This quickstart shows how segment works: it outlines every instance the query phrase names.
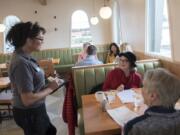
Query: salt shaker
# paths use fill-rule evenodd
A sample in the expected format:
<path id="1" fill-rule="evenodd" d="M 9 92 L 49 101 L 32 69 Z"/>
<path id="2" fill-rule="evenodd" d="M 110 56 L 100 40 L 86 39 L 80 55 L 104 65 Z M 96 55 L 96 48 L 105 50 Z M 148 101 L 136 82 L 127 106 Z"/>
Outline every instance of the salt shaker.
<path id="1" fill-rule="evenodd" d="M 106 110 L 107 102 L 108 104 L 107 100 L 104 99 L 101 103 L 102 111 L 105 112 Z"/>

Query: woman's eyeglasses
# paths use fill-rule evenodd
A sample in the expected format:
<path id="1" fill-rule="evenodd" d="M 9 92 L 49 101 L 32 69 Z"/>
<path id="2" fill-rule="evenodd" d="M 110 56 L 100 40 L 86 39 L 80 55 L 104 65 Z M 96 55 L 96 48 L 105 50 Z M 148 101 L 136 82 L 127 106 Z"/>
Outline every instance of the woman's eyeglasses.
<path id="1" fill-rule="evenodd" d="M 126 59 L 119 59 L 120 62 L 124 63 L 128 63 L 129 61 Z"/>

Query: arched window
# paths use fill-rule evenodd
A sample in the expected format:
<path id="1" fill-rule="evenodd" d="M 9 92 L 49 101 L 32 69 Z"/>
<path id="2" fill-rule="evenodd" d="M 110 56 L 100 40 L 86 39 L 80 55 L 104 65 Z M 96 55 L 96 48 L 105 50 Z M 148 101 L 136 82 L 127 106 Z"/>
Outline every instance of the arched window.
<path id="1" fill-rule="evenodd" d="M 4 32 L 4 53 L 12 53 L 14 50 L 14 46 L 13 46 L 8 42 L 6 42 L 6 38 L 5 40 L 7 34 L 11 27 L 15 25 L 16 23 L 20 22 L 20 19 L 18 17 L 11 15 L 9 16 L 7 16 L 4 20 L 4 25 L 6 26 L 6 30 Z"/>
<path id="2" fill-rule="evenodd" d="M 91 35 L 89 22 L 87 14 L 83 11 L 82 10 L 78 10 L 76 11 L 72 14 L 71 23 L 71 47 L 75 47 L 80 46 L 85 42 L 92 42 L 92 35 Z"/>

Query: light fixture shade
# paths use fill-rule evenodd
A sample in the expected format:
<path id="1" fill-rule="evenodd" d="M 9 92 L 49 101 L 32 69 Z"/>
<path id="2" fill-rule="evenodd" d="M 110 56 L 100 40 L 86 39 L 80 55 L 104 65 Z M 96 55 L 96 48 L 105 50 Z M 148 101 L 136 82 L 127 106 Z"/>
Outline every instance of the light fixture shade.
<path id="1" fill-rule="evenodd" d="M 6 28 L 4 24 L 0 24 L 0 32 L 4 32 Z"/>
<path id="2" fill-rule="evenodd" d="M 110 7 L 106 6 L 103 7 L 102 6 L 99 12 L 100 16 L 104 19 L 109 19 L 111 17 L 112 13 L 112 11 Z"/>
<path id="3" fill-rule="evenodd" d="M 91 17 L 90 21 L 92 25 L 95 25 L 99 23 L 99 21 L 98 17 L 94 16 L 92 17 Z"/>

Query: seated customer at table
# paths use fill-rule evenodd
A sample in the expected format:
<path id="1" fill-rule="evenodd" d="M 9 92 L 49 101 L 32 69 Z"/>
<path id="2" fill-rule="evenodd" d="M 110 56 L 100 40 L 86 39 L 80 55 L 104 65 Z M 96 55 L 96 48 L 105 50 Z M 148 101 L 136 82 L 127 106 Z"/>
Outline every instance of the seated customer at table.
<path id="1" fill-rule="evenodd" d="M 103 89 L 104 91 L 111 90 L 120 90 L 132 88 L 139 88 L 141 85 L 141 79 L 140 75 L 133 69 L 136 67 L 135 61 L 136 63 L 136 57 L 133 53 L 129 52 L 124 52 L 126 53 L 120 53 L 119 56 L 119 66 L 111 71 L 109 73 L 103 85 Z"/>
<path id="2" fill-rule="evenodd" d="M 76 64 L 76 66 L 80 66 L 93 65 L 104 64 L 102 62 L 97 59 L 96 54 L 97 49 L 96 48 L 94 45 L 89 45 L 87 49 L 87 55 L 85 59 Z"/>
<path id="3" fill-rule="evenodd" d="M 143 83 L 142 96 L 143 94 L 145 104 L 147 104 L 149 108 L 145 111 L 144 115 L 143 115 L 132 120 L 127 123 L 124 128 L 124 135 L 180 135 L 180 111 L 175 110 L 174 107 L 180 96 L 180 80 L 176 78 L 173 74 L 164 69 L 159 68 L 154 70 L 148 71 L 145 75 Z"/>
<path id="4" fill-rule="evenodd" d="M 87 49 L 89 45 L 92 45 L 88 42 L 85 42 L 83 45 L 83 51 L 81 52 L 80 53 L 78 57 L 78 62 L 79 62 L 85 59 L 87 55 Z"/>
<path id="5" fill-rule="evenodd" d="M 116 55 L 117 57 L 119 53 L 120 53 L 118 45 L 115 43 L 111 43 L 109 49 L 110 52 L 109 53 L 107 56 L 106 61 L 106 63 L 111 63 L 115 62 L 116 58 Z"/>

